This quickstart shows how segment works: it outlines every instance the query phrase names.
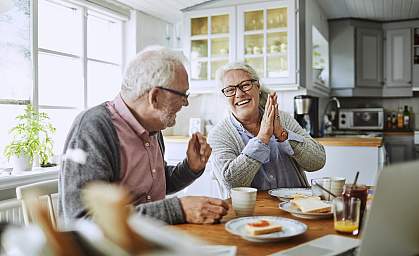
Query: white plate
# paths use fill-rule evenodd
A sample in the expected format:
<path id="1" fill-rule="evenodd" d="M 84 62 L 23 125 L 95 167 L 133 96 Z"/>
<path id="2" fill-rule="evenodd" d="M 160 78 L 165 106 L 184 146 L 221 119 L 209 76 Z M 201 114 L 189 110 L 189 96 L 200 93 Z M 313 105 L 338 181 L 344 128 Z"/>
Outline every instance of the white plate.
<path id="1" fill-rule="evenodd" d="M 308 219 L 322 219 L 329 218 L 333 216 L 333 212 L 323 213 L 302 213 L 300 209 L 292 207 L 291 202 L 283 202 L 279 204 L 279 208 L 283 210 L 288 212 L 294 216 L 301 218 Z M 332 204 L 331 203 L 327 201 L 322 201 L 328 204 Z"/>
<path id="2" fill-rule="evenodd" d="M 258 242 L 267 242 L 283 240 L 292 237 L 302 234 L 307 230 L 307 226 L 301 222 L 291 219 L 273 216 L 252 216 L 248 217 L 244 217 L 238 218 L 228 221 L 225 225 L 225 229 L 232 234 L 240 236 L 244 239 L 249 241 Z M 274 224 L 278 224 L 282 226 L 282 231 L 268 234 L 253 236 L 248 234 L 245 228 L 246 224 L 259 221 L 261 220 L 265 220 L 269 221 Z"/>
<path id="3" fill-rule="evenodd" d="M 277 189 L 273 189 L 268 191 L 268 194 L 272 196 L 278 197 L 281 201 L 288 201 L 292 199 L 293 199 L 293 195 L 298 194 L 300 194 L 306 196 L 313 196 L 311 188 L 279 188 Z"/>

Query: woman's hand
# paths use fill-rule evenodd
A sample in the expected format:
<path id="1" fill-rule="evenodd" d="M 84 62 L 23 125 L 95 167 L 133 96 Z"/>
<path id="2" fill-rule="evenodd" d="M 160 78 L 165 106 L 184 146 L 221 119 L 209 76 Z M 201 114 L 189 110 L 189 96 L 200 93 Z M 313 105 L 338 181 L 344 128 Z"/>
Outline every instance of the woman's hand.
<path id="1" fill-rule="evenodd" d="M 272 99 L 272 100 L 275 104 L 274 103 L 275 112 L 274 129 L 274 131 L 273 132 L 276 138 L 279 138 L 283 130 L 283 126 L 282 126 L 279 114 L 279 109 L 277 101 L 277 97 L 276 93 L 273 93 L 272 97 L 271 95 L 269 96 L 273 98 Z"/>
<path id="2" fill-rule="evenodd" d="M 265 106 L 265 111 L 261 121 L 259 132 L 257 136 L 263 143 L 268 144 L 271 137 L 272 137 L 274 130 L 275 110 L 274 103 L 271 95 L 268 96 L 267 102 Z"/>

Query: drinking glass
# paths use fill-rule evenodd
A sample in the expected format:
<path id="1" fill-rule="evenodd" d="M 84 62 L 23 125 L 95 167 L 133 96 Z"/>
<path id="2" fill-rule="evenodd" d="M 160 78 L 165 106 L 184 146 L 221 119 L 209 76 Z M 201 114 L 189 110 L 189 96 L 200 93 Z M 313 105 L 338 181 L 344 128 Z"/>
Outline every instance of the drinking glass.
<path id="1" fill-rule="evenodd" d="M 333 207 L 334 223 L 334 227 L 337 232 L 347 234 L 358 235 L 359 231 L 360 211 L 361 199 L 353 197 L 348 200 L 344 200 L 342 197 L 338 197 L 333 199 L 332 203 Z"/>

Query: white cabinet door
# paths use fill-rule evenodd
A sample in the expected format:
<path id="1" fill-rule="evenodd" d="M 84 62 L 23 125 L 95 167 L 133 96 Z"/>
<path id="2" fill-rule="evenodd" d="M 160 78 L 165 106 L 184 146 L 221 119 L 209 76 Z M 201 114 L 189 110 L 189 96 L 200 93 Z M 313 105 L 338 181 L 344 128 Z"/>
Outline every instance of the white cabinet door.
<path id="1" fill-rule="evenodd" d="M 326 156 L 327 156 L 325 165 L 321 170 L 313 172 L 305 172 L 310 183 L 312 178 L 331 177 L 342 177 L 346 178 L 347 183 L 352 183 L 358 170 L 360 172 L 358 180 L 359 184 L 375 185 L 379 172 L 382 167 L 382 162 L 380 154 L 382 154 L 381 148 L 373 147 L 325 146 Z"/>
<path id="2" fill-rule="evenodd" d="M 357 65 L 356 70 L 357 84 L 358 86 L 373 87 L 382 87 L 382 43 L 382 30 L 376 29 L 372 29 L 356 28 L 357 41 L 356 60 Z"/>
<path id="3" fill-rule="evenodd" d="M 191 80 L 191 91 L 196 92 L 211 92 L 215 90 L 215 71 L 221 66 L 235 59 L 236 40 L 235 7 L 228 7 L 226 8 L 217 8 L 205 10 L 193 11 L 186 13 L 184 17 L 186 45 L 185 46 L 185 54 L 190 62 L 189 72 Z"/>
<path id="4" fill-rule="evenodd" d="M 388 30 L 386 33 L 386 84 L 387 87 L 411 87 L 411 71 L 412 67 L 411 52 L 411 29 L 396 29 L 394 30 Z"/>
<path id="5" fill-rule="evenodd" d="M 237 44 L 237 57 L 239 61 L 243 61 L 251 65 L 258 73 L 265 84 L 295 84 L 297 79 L 296 68 L 296 28 L 295 1 L 274 1 L 276 2 L 259 3 L 255 4 L 239 5 L 237 10 L 238 15 L 237 26 L 238 33 Z"/>

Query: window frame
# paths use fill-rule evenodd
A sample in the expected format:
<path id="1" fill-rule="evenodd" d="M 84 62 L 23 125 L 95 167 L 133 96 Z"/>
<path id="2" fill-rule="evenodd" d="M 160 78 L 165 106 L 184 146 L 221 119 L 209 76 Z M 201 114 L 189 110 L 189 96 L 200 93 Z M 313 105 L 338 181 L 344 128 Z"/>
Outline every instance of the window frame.
<path id="1" fill-rule="evenodd" d="M 43 48 L 39 48 L 38 41 L 39 32 L 38 29 L 38 13 L 39 0 L 31 0 L 29 4 L 30 10 L 30 36 L 29 38 L 30 42 L 32 77 L 32 85 L 27 99 L 10 99 L 6 97 L 2 98 L 0 95 L 0 106 L 22 106 L 32 104 L 35 111 L 50 110 L 75 110 L 82 111 L 88 108 L 88 88 L 87 79 L 88 73 L 87 68 L 89 60 L 90 61 L 114 65 L 118 66 L 122 75 L 125 61 L 124 50 L 125 38 L 126 34 L 125 29 L 125 24 L 129 19 L 129 13 L 124 13 L 106 8 L 99 5 L 79 0 L 45 0 L 53 3 L 60 4 L 68 8 L 76 8 L 81 11 L 82 27 L 80 30 L 82 42 L 82 51 L 80 56 L 67 53 L 64 51 L 57 51 Z M 79 59 L 81 61 L 83 85 L 83 103 L 79 106 L 53 105 L 40 105 L 39 98 L 39 53 L 44 54 L 50 54 L 61 57 L 71 57 Z M 98 59 L 87 58 L 87 10 L 95 12 L 93 14 L 99 14 L 101 18 L 109 19 L 111 21 L 119 23 L 120 29 L 121 46 L 119 63 L 114 63 Z M 55 148 L 54 154 L 62 150 Z"/>
<path id="2" fill-rule="evenodd" d="M 88 58 L 87 53 L 87 28 L 88 10 L 99 13 L 101 17 L 106 17 L 111 21 L 120 22 L 121 30 L 121 46 L 124 46 L 124 39 L 125 35 L 124 24 L 128 19 L 128 17 L 106 8 L 94 4 L 82 2 L 77 0 L 43 0 L 58 4 L 63 3 L 69 8 L 73 7 L 81 10 L 82 23 L 82 27 L 81 31 L 82 35 L 82 51 L 80 56 L 63 52 L 41 48 L 38 46 L 38 4 L 39 0 L 32 0 L 31 6 L 32 14 L 32 25 L 31 30 L 32 36 L 33 76 L 33 88 L 32 99 L 31 101 L 36 111 L 40 109 L 53 109 L 57 110 L 62 109 L 71 109 L 76 110 L 80 108 L 76 107 L 72 107 L 61 105 L 39 105 L 39 65 L 38 61 L 39 53 L 54 54 L 52 55 L 67 57 L 78 58 L 82 61 L 83 99 L 83 105 L 81 110 L 84 110 L 88 108 L 88 86 L 87 82 L 88 70 L 87 71 L 88 62 L 91 61 L 119 66 L 120 66 L 121 75 L 123 71 L 124 55 L 123 47 L 121 47 L 121 58 L 120 63 L 115 63 L 98 59 Z"/>

